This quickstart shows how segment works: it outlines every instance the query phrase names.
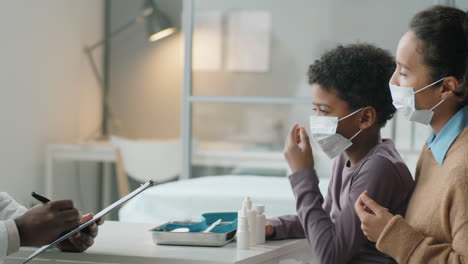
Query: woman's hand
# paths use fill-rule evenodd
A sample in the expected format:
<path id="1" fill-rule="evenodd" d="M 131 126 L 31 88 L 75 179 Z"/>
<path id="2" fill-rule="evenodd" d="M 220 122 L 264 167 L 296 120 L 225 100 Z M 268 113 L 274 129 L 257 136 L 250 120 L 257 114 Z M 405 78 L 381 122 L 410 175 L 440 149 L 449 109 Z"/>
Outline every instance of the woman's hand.
<path id="1" fill-rule="evenodd" d="M 392 218 L 394 216 L 388 212 L 388 209 L 381 206 L 373 200 L 368 197 L 368 192 L 364 191 L 357 200 L 355 204 L 355 209 L 357 214 L 361 221 L 361 228 L 364 234 L 370 241 L 375 242 L 378 240 L 385 227 Z"/>
<path id="2" fill-rule="evenodd" d="M 284 154 L 286 160 L 292 172 L 293 173 L 308 168 L 314 168 L 314 159 L 312 149 L 310 145 L 309 138 L 306 131 L 304 127 L 300 128 L 298 124 L 295 124 L 291 129 L 287 137 L 285 145 Z"/>

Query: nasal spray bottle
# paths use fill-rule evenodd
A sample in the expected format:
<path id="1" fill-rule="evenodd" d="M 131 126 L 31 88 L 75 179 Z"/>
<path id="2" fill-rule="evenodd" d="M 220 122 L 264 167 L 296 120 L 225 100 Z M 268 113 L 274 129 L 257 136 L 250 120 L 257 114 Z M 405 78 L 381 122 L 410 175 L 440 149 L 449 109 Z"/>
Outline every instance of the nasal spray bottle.
<path id="1" fill-rule="evenodd" d="M 250 236 L 250 246 L 252 247 L 256 246 L 257 231 L 257 225 L 256 221 L 257 219 L 257 213 L 252 207 L 252 201 L 250 197 L 245 197 L 243 207 L 247 207 L 248 211 L 247 212 L 249 228 Z"/>
<path id="2" fill-rule="evenodd" d="M 256 235 L 256 243 L 259 244 L 265 244 L 265 234 L 266 216 L 264 215 L 265 207 L 264 205 L 257 204 L 259 205 L 255 205 L 254 208 L 257 213 L 257 218 L 256 222 L 257 226 Z"/>
<path id="3" fill-rule="evenodd" d="M 237 239 L 237 249 L 249 249 L 250 242 L 250 238 L 249 227 L 247 216 L 247 208 L 243 205 L 242 208 L 238 213 L 238 218 Z"/>

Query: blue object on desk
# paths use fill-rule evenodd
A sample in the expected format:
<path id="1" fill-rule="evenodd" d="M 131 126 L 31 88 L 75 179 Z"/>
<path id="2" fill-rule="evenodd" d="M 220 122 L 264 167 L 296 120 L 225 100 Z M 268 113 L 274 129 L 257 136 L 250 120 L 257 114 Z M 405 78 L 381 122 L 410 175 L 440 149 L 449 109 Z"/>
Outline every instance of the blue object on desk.
<path id="1" fill-rule="evenodd" d="M 155 231 L 169 232 L 175 229 L 180 228 L 188 228 L 192 232 L 202 232 L 207 228 L 213 223 L 219 219 L 221 219 L 223 224 L 217 226 L 210 231 L 213 233 L 227 233 L 237 229 L 237 212 L 215 212 L 211 213 L 206 213 L 202 214 L 201 221 L 195 223 L 173 222 L 168 223 L 150 230 Z"/>
<path id="2" fill-rule="evenodd" d="M 153 241 L 159 245 L 173 245 L 196 246 L 209 246 L 218 247 L 223 246 L 230 242 L 234 239 L 237 229 L 237 212 L 217 212 L 213 213 L 203 213 L 200 222 L 170 222 L 149 230 L 152 232 Z M 203 232 L 209 226 L 221 218 L 222 222 L 211 230 L 211 232 Z M 188 228 L 190 232 L 170 232 L 173 230 L 179 228 Z"/>

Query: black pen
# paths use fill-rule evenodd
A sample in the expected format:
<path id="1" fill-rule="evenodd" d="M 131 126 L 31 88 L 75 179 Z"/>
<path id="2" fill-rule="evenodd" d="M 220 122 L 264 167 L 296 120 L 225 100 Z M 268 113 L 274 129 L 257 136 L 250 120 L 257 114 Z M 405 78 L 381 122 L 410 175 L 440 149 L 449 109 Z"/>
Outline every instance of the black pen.
<path id="1" fill-rule="evenodd" d="M 50 201 L 49 199 L 40 194 L 36 192 L 33 192 L 31 193 L 32 197 L 33 197 L 44 204 Z"/>

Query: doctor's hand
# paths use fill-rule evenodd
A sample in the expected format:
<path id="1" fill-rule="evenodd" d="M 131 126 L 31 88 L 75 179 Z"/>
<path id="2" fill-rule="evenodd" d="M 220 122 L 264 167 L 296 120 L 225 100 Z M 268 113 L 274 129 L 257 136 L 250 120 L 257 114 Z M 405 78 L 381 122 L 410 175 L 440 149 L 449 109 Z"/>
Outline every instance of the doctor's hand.
<path id="1" fill-rule="evenodd" d="M 361 228 L 364 234 L 370 241 L 375 242 L 378 240 L 385 227 L 388 223 L 393 217 L 392 213 L 389 213 L 388 209 L 381 206 L 373 200 L 368 197 L 368 192 L 364 191 L 357 200 L 355 204 L 355 209 L 357 214 L 361 221 Z"/>
<path id="2" fill-rule="evenodd" d="M 79 223 L 78 219 L 80 215 L 79 211 L 73 206 L 73 202 L 70 200 L 61 200 L 59 201 L 53 201 L 43 204 L 38 205 L 30 209 L 14 220 L 19 233 L 21 246 L 42 246 L 51 243 L 63 233 L 78 227 Z"/>
<path id="3" fill-rule="evenodd" d="M 293 173 L 305 169 L 310 168 L 314 168 L 314 159 L 312 150 L 307 133 L 304 127 L 300 128 L 297 122 L 291 129 L 287 137 L 285 145 L 284 154 L 286 160 L 292 172 Z"/>
<path id="4" fill-rule="evenodd" d="M 98 220 L 87 227 L 56 246 L 59 250 L 70 252 L 82 252 L 92 246 L 94 242 L 94 238 L 98 235 L 98 225 L 102 225 L 104 221 L 103 218 L 98 219 Z M 88 213 L 90 214 L 85 215 L 81 218 L 79 223 L 80 225 L 86 222 L 94 217 L 92 213 Z"/>

